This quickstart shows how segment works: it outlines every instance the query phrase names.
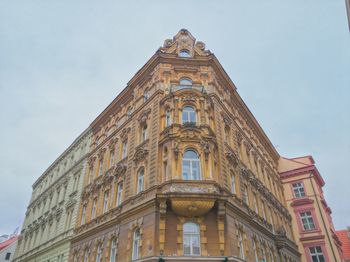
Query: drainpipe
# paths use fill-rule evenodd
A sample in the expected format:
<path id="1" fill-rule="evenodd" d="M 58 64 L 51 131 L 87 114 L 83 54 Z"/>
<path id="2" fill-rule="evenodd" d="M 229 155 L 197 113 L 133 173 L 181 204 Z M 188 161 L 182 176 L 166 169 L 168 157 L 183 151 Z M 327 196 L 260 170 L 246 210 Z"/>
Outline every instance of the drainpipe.
<path id="1" fill-rule="evenodd" d="M 329 241 L 335 262 L 337 262 L 336 256 L 335 253 L 333 246 L 333 242 L 332 242 L 330 237 L 329 234 L 328 229 L 327 231 L 325 220 L 321 211 L 320 203 L 319 203 L 313 183 L 312 179 L 312 175 L 313 173 L 311 172 L 309 177 L 311 185 L 312 185 L 313 192 L 315 197 L 318 208 L 320 211 L 320 213 L 323 225 L 324 228 L 327 236 L 328 241 Z"/>

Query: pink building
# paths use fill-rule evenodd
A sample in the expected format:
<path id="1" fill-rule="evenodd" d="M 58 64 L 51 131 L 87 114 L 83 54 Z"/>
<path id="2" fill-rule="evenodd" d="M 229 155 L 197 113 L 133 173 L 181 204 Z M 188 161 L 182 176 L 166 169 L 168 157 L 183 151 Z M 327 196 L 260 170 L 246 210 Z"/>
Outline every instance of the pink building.
<path id="1" fill-rule="evenodd" d="M 292 215 L 292 224 L 296 242 L 302 255 L 301 262 L 323 262 L 327 261 L 338 262 L 342 261 L 341 254 L 341 244 L 335 232 L 331 216 L 331 211 L 324 197 L 322 187 L 326 184 L 317 169 L 314 161 L 311 156 L 306 156 L 292 159 L 282 158 L 279 161 L 279 171 L 282 181 L 284 189 L 286 202 L 289 210 Z"/>

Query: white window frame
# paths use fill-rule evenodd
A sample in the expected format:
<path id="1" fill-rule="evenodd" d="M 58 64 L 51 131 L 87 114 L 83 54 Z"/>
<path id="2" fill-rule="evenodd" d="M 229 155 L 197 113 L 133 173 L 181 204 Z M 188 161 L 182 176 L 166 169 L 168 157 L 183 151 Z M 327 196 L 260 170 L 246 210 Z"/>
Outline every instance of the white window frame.
<path id="1" fill-rule="evenodd" d="M 134 230 L 133 237 L 133 243 L 132 256 L 132 260 L 136 260 L 140 258 L 140 246 L 141 236 L 140 229 L 138 228 Z"/>
<path id="2" fill-rule="evenodd" d="M 101 244 L 99 244 L 97 249 L 96 256 L 96 262 L 100 262 L 101 261 L 102 249 Z"/>
<path id="3" fill-rule="evenodd" d="M 181 116 L 182 124 L 191 123 L 195 124 L 197 123 L 196 108 L 195 108 L 191 106 L 184 106 L 182 109 L 182 114 Z M 187 118 L 185 121 L 185 117 Z"/>
<path id="4" fill-rule="evenodd" d="M 310 256 L 312 261 L 313 261 L 314 256 L 317 260 L 317 262 L 322 262 L 322 260 L 320 258 L 322 255 L 323 261 L 324 262 L 326 261 L 325 255 L 323 254 L 322 247 L 320 246 L 311 246 L 313 247 L 309 247 Z M 316 249 L 319 248 L 321 251 L 320 252 Z M 314 249 L 314 251 L 313 253 L 311 249 Z"/>
<path id="5" fill-rule="evenodd" d="M 86 203 L 84 206 L 83 204 L 82 214 L 81 221 L 81 225 L 85 224 L 86 212 L 86 207 L 87 209 Z"/>
<path id="6" fill-rule="evenodd" d="M 112 262 L 116 262 L 117 248 L 117 239 L 115 238 L 113 238 L 111 244 L 110 253 L 110 257 L 109 261 Z"/>
<path id="7" fill-rule="evenodd" d="M 116 205 L 117 207 L 121 205 L 122 201 L 123 187 L 123 182 L 119 182 L 117 188 L 117 198 Z"/>
<path id="8" fill-rule="evenodd" d="M 144 174 L 145 176 L 144 172 L 145 174 L 144 168 L 141 168 L 138 173 L 137 178 L 137 193 L 139 193 L 143 191 L 144 189 Z"/>
<path id="9" fill-rule="evenodd" d="M 231 174 L 231 192 L 234 194 L 236 194 L 236 178 L 234 173 L 232 171 Z"/>
<path id="10" fill-rule="evenodd" d="M 183 248 L 184 256 L 200 256 L 201 254 L 201 245 L 200 232 L 200 228 L 198 224 L 191 222 L 185 222 L 187 223 L 183 224 Z M 189 242 L 189 253 L 186 253 L 186 249 L 185 244 L 186 246 L 186 240 L 190 241 Z M 194 231 L 190 231 L 186 232 L 185 229 L 188 225 L 189 226 L 196 230 Z M 195 246 L 196 239 L 198 242 L 198 247 Z M 198 248 L 198 253 L 195 253 L 195 248 Z"/>
<path id="11" fill-rule="evenodd" d="M 191 149 L 189 149 L 185 151 L 184 154 L 182 161 L 182 178 L 185 180 L 201 180 L 201 165 L 200 158 L 198 154 L 195 150 Z M 189 167 L 189 172 L 188 176 L 190 177 L 186 178 L 184 176 L 184 170 L 185 162 L 188 163 Z M 186 155 L 187 152 L 192 152 L 198 157 L 194 158 L 187 158 Z M 198 177 L 195 177 L 195 167 L 198 166 L 198 171 L 197 169 Z"/>
<path id="12" fill-rule="evenodd" d="M 99 169 L 98 176 L 102 176 L 103 172 L 103 160 L 102 158 L 99 162 Z"/>
<path id="13" fill-rule="evenodd" d="M 311 231 L 316 229 L 316 226 L 314 221 L 313 216 L 311 211 L 302 211 L 301 213 L 300 211 L 300 216 L 302 227 L 303 225 L 303 230 L 307 231 Z"/>
<path id="14" fill-rule="evenodd" d="M 239 252 L 239 256 L 241 259 L 245 259 L 244 243 L 243 234 L 240 230 L 238 233 L 238 238 Z"/>
<path id="15" fill-rule="evenodd" d="M 126 139 L 124 142 L 123 140 L 122 147 L 122 159 L 126 158 L 127 156 L 127 148 L 128 144 Z"/>
<path id="16" fill-rule="evenodd" d="M 97 200 L 96 197 L 93 201 L 92 209 L 91 214 L 91 219 L 94 219 L 96 216 L 96 210 Z"/>
<path id="17" fill-rule="evenodd" d="M 297 182 L 292 184 L 294 196 L 297 198 L 301 198 L 306 196 L 304 185 L 302 182 Z"/>
<path id="18" fill-rule="evenodd" d="M 103 213 L 107 212 L 108 210 L 109 195 L 109 191 L 105 191 L 104 194 L 104 200 L 103 209 Z"/>
<path id="19" fill-rule="evenodd" d="M 171 125 L 171 110 L 169 109 L 167 109 L 165 113 L 165 126 L 168 127 Z"/>

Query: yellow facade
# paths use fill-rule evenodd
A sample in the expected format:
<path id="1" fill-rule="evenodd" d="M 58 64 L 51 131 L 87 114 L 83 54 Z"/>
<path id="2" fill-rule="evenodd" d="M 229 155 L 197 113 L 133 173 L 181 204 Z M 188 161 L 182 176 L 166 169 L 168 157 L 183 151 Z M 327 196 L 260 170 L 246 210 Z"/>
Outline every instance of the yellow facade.
<path id="1" fill-rule="evenodd" d="M 88 168 L 85 177 L 81 203 L 70 255 L 70 261 L 155 261 L 162 257 L 166 261 L 252 261 L 299 261 L 299 256 L 292 232 L 291 217 L 286 207 L 282 185 L 277 171 L 279 155 L 238 94 L 234 85 L 214 55 L 205 48 L 205 44 L 196 40 L 187 30 L 183 29 L 172 39 L 166 40 L 164 44 L 129 82 L 127 86 L 91 124 L 93 135 Z"/>

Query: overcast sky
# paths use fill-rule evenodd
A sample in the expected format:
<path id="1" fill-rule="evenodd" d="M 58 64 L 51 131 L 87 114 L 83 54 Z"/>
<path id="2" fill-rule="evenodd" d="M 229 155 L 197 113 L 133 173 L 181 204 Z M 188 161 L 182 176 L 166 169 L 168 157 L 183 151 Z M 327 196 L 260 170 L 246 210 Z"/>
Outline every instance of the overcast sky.
<path id="1" fill-rule="evenodd" d="M 128 81 L 163 43 L 165 39 L 173 37 L 181 28 L 186 28 L 215 54 L 235 84 L 240 94 L 282 156 L 293 157 L 311 154 L 314 158 L 318 168 L 326 183 L 324 188 L 326 199 L 333 211 L 333 219 L 337 229 L 350 225 L 349 181 L 350 141 L 350 39 L 344 0 L 300 0 L 160 1 L 143 0 L 131 1 L 28 1 L 2 0 L 0 4 L 0 227 L 0 234 L 9 233 L 22 224 L 26 208 L 29 202 L 33 183 L 42 173 L 94 119 L 126 85 Z"/>

